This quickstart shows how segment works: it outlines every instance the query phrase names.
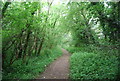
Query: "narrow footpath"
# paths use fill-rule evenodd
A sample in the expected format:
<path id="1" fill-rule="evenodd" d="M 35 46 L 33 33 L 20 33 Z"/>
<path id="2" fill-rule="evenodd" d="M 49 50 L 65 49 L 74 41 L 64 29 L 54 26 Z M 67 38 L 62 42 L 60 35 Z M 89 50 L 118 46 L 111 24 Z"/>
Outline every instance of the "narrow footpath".
<path id="1" fill-rule="evenodd" d="M 36 79 L 68 79 L 69 75 L 69 60 L 70 56 L 69 52 L 64 49 L 62 49 L 63 55 L 56 60 L 46 68 L 46 70 L 40 75 L 41 76 Z"/>

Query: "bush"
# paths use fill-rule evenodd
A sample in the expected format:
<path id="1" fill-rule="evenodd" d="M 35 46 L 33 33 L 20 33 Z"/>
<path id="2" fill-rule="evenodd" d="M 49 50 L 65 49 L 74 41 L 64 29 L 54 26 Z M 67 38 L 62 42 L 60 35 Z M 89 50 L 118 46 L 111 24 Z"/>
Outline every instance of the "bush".
<path id="1" fill-rule="evenodd" d="M 111 56 L 105 56 L 103 57 L 102 55 L 93 53 L 82 52 L 79 52 L 75 53 L 71 56 L 70 61 L 70 78 L 73 79 L 93 79 L 91 80 L 98 79 L 114 79 L 116 78 L 116 74 L 118 70 L 118 66 L 117 68 L 118 64 L 117 57 L 113 55 Z"/>
<path id="2" fill-rule="evenodd" d="M 82 48 L 74 47 L 68 47 L 70 48 L 65 48 L 71 53 L 73 53 L 78 52 L 82 50 Z"/>
<path id="3" fill-rule="evenodd" d="M 70 53 L 81 52 L 79 51 L 83 52 L 85 51 L 88 52 L 94 52 L 98 50 L 99 50 L 99 48 L 93 45 L 83 45 L 79 47 L 70 47 L 66 48 Z"/>

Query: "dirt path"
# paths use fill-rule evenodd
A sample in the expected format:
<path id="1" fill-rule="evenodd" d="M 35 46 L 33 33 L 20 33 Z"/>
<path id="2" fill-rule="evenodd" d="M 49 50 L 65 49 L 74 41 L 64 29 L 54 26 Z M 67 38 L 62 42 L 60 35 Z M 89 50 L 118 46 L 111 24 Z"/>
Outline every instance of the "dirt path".
<path id="1" fill-rule="evenodd" d="M 64 49 L 62 49 L 63 53 L 63 55 L 56 60 L 46 68 L 46 69 L 41 75 L 38 79 L 68 79 L 69 75 L 69 60 L 70 54 Z"/>

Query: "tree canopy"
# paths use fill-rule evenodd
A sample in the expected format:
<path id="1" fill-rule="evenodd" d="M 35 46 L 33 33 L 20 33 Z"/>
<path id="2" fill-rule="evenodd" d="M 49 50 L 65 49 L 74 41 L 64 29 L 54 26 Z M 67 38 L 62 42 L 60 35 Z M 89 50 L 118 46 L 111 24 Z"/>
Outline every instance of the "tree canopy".
<path id="1" fill-rule="evenodd" d="M 55 4 L 53 0 L 53 2 L 45 2 L 41 1 L 39 2 L 4 2 L 0 3 L 2 6 L 1 11 L 2 9 L 2 21 L 1 19 L 2 25 L 2 63 L 4 71 L 3 72 L 7 75 L 9 68 L 10 67 L 15 68 L 12 66 L 16 63 L 20 61 L 21 67 L 23 63 L 25 65 L 30 65 L 30 59 L 33 58 L 40 57 L 45 55 L 48 56 L 44 58 L 49 58 L 52 52 L 51 51 L 52 49 L 60 47 L 69 49 L 69 47 L 81 47 L 86 46 L 93 45 L 100 48 L 105 47 L 113 49 L 119 49 L 120 45 L 120 11 L 120 2 L 75 2 L 71 1 L 67 2 L 60 2 Z M 117 55 L 113 53 L 113 55 L 117 56 Z"/>

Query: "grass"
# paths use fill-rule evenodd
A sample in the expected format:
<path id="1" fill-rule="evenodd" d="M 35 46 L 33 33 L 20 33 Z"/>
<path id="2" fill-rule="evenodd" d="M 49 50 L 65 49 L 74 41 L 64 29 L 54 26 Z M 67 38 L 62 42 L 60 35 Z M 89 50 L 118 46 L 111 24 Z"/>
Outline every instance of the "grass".
<path id="1" fill-rule="evenodd" d="M 88 47 L 85 47 L 87 48 L 83 50 L 83 49 L 75 51 L 74 52 L 71 57 L 70 60 L 70 79 L 74 79 L 87 80 L 92 80 L 103 79 L 101 80 L 105 79 L 103 80 L 107 79 L 105 80 L 110 79 L 116 79 L 116 77 L 118 70 L 118 62 L 116 54 L 119 53 L 115 50 L 97 50 L 98 48 L 95 49 L 92 47 L 94 50 L 94 52 L 92 49 L 88 49 Z M 79 47 L 78 49 L 80 49 Z"/>
<path id="2" fill-rule="evenodd" d="M 3 71 L 3 79 L 32 79 L 38 77 L 36 76 L 40 76 L 38 75 L 45 70 L 45 66 L 46 67 L 52 62 L 60 56 L 62 55 L 62 52 L 60 48 L 57 48 L 50 50 L 51 51 L 50 54 L 45 55 L 47 54 L 40 55 L 42 56 L 32 58 L 29 60 L 29 64 L 28 65 L 20 64 L 22 63 L 21 60 L 16 61 L 11 67 L 8 67 L 6 71 Z"/>

